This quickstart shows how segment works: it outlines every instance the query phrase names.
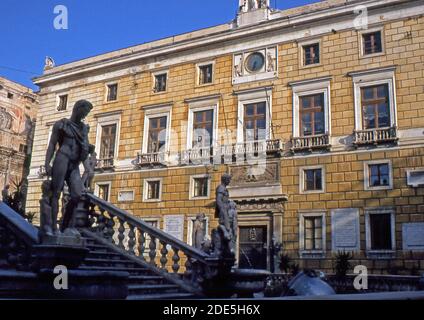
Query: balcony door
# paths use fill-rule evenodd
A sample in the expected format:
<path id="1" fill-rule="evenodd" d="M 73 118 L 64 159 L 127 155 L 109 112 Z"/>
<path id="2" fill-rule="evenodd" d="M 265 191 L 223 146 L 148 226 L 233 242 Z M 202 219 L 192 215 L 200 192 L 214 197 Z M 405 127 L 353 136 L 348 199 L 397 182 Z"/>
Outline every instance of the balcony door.
<path id="1" fill-rule="evenodd" d="M 100 160 L 103 160 L 105 165 L 107 164 L 111 165 L 115 156 L 116 135 L 117 131 L 117 124 L 111 124 L 109 125 L 104 125 L 102 126 L 100 146 Z"/>
<path id="2" fill-rule="evenodd" d="M 159 152 L 161 148 L 165 145 L 166 141 L 167 118 L 165 115 L 161 117 L 149 118 L 148 144 L 147 149 L 147 153 L 155 153 Z"/>
<path id="3" fill-rule="evenodd" d="M 213 108 L 208 110 L 197 111 L 193 112 L 193 123 L 192 144 L 193 148 L 207 148 L 212 146 L 213 138 L 214 116 L 214 112 Z"/>
<path id="4" fill-rule="evenodd" d="M 388 86 L 386 83 L 381 85 L 371 86 L 361 88 L 362 119 L 364 129 L 372 129 L 385 128 L 390 127 L 390 116 L 389 93 Z"/>
<path id="5" fill-rule="evenodd" d="M 267 127 L 266 122 L 266 102 L 260 102 L 256 103 L 244 104 L 244 142 L 266 140 L 267 136 L 266 131 Z"/>
<path id="6" fill-rule="evenodd" d="M 303 137 L 325 134 L 325 126 L 324 103 L 324 94 L 322 93 L 316 94 L 299 97 L 300 103 L 300 135 Z"/>

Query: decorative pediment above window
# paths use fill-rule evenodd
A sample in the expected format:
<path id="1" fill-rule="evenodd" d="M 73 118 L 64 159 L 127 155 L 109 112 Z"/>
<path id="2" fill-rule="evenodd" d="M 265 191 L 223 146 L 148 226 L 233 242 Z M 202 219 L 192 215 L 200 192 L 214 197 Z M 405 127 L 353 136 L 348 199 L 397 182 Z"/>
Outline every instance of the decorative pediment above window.
<path id="1" fill-rule="evenodd" d="M 270 47 L 266 48 L 239 53 L 234 55 L 233 62 L 233 84 L 237 84 L 254 81 L 275 78 L 277 75 L 277 47 Z"/>

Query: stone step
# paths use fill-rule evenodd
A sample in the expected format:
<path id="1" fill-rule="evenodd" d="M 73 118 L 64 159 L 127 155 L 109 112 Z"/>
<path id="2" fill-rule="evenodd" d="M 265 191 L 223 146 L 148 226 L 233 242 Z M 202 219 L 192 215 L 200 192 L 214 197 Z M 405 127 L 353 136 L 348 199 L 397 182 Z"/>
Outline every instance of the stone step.
<path id="1" fill-rule="evenodd" d="M 145 284 L 143 285 L 152 284 L 164 284 L 166 281 L 163 277 L 154 275 L 143 275 L 139 276 L 130 276 L 129 279 L 129 283 L 132 284 L 136 285 L 137 284 Z"/>
<path id="2" fill-rule="evenodd" d="M 107 246 L 100 244 L 89 244 L 86 247 L 91 250 L 89 251 L 102 252 L 111 252 L 111 251 Z"/>
<path id="3" fill-rule="evenodd" d="M 84 266 L 89 266 L 110 267 L 123 267 L 132 268 L 137 267 L 137 264 L 129 260 L 119 259 L 96 258 L 94 258 L 88 257 L 90 258 L 86 258 L 82 264 Z"/>
<path id="4" fill-rule="evenodd" d="M 151 273 L 151 271 L 145 268 L 141 267 L 134 268 L 130 267 L 129 268 L 125 267 L 109 267 L 89 266 L 80 266 L 79 269 L 82 270 L 87 270 L 106 271 L 121 271 L 130 273 L 130 275 L 147 275 Z"/>
<path id="5" fill-rule="evenodd" d="M 128 260 L 120 254 L 115 252 L 107 252 L 91 250 L 87 255 L 88 258 L 108 258 L 113 257 L 113 259 L 119 259 Z"/>
<path id="6" fill-rule="evenodd" d="M 156 294 L 136 295 L 128 295 L 127 300 L 165 300 L 191 299 L 196 297 L 196 296 L 190 293 L 171 293 L 167 294 L 160 293 Z"/>
<path id="7" fill-rule="evenodd" d="M 179 286 L 171 284 L 165 284 L 143 285 L 136 285 L 130 284 L 132 285 L 128 285 L 129 294 L 132 295 L 154 294 L 162 293 L 160 294 L 176 293 L 180 292 L 180 290 Z"/>

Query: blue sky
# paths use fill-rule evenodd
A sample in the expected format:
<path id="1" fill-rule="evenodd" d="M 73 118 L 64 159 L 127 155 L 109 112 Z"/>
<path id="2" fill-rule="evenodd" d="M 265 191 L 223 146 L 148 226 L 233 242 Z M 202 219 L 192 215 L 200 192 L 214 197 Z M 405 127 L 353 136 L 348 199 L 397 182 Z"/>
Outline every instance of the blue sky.
<path id="1" fill-rule="evenodd" d="M 158 39 L 224 23 L 231 21 L 235 16 L 238 4 L 238 0 L 119 0 L 0 0 L 0 75 L 36 89 L 32 84 L 31 78 L 42 73 L 44 61 L 46 55 L 53 57 L 57 64 L 61 64 Z M 56 5 L 64 5 L 68 8 L 69 20 L 69 30 L 56 30 L 53 26 L 53 22 L 56 16 L 53 11 Z M 271 0 L 272 6 L 279 9 L 290 8 L 318 1 L 316 0 Z"/>

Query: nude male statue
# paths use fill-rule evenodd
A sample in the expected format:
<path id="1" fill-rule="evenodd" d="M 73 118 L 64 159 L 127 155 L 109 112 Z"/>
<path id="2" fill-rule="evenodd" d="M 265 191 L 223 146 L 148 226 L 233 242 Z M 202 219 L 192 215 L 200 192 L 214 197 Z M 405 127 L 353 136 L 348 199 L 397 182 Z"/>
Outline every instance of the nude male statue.
<path id="1" fill-rule="evenodd" d="M 87 159 L 89 153 L 90 145 L 88 139 L 89 126 L 82 122 L 93 108 L 92 104 L 85 100 L 80 100 L 75 103 L 70 119 L 63 119 L 56 122 L 53 127 L 51 138 L 46 155 L 45 165 L 47 176 L 51 178 L 51 202 L 52 228 L 53 232 L 57 233 L 57 226 L 58 204 L 61 193 L 64 187 L 64 181 L 69 186 L 71 199 L 68 204 L 63 217 L 63 222 L 60 229 L 63 231 L 69 227 L 73 212 L 83 192 L 83 185 L 79 169 L 80 164 Z M 51 164 L 54 154 L 55 156 L 52 166 Z M 55 152 L 57 145 L 59 149 Z"/>
<path id="2" fill-rule="evenodd" d="M 82 180 L 85 190 L 90 191 L 92 191 L 92 182 L 95 174 L 95 170 L 98 161 L 97 156 L 94 145 L 90 145 L 89 151 L 89 155 L 85 161 L 84 160 L 83 165 L 85 170 L 82 177 Z"/>
<path id="3" fill-rule="evenodd" d="M 219 226 L 223 232 L 224 238 L 229 241 L 232 237 L 230 221 L 228 212 L 229 208 L 229 193 L 227 187 L 231 181 L 231 177 L 228 173 L 221 176 L 221 184 L 217 187 L 216 192 L 216 215 L 219 219 Z"/>

